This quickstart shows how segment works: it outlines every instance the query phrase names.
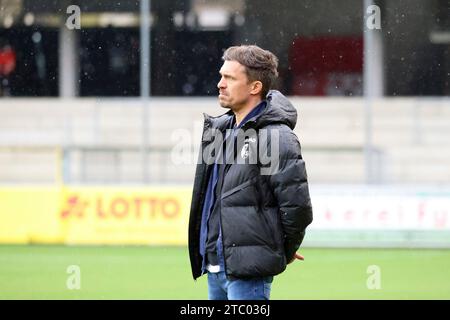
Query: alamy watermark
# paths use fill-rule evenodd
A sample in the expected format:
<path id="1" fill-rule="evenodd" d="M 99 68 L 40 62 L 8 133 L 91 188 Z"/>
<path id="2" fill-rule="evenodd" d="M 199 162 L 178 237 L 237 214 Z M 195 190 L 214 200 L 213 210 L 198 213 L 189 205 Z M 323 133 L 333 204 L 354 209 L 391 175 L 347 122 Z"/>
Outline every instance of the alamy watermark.
<path id="1" fill-rule="evenodd" d="M 66 281 L 66 285 L 67 289 L 72 290 L 80 290 L 81 288 L 81 268 L 77 265 L 69 265 L 66 270 L 66 273 L 69 274 L 69 275 Z"/>
<path id="2" fill-rule="evenodd" d="M 371 5 L 367 7 L 366 12 L 368 15 L 366 19 L 366 26 L 369 30 L 373 30 L 375 29 L 380 30 L 381 28 L 381 11 L 379 6 L 375 5 Z"/>
<path id="3" fill-rule="evenodd" d="M 194 150 L 196 147 L 192 142 L 192 134 L 189 130 L 181 129 L 175 130 L 172 134 L 172 140 L 177 140 L 171 152 L 171 159 L 173 163 L 178 165 L 183 164 L 201 163 L 209 165 L 215 164 L 257 164 L 260 168 L 261 175 L 272 175 L 277 173 L 279 169 L 280 159 L 280 141 L 279 130 L 273 129 L 261 129 L 257 131 L 251 128 L 246 130 L 240 129 L 226 129 L 223 133 L 220 129 L 211 128 L 204 131 L 202 137 L 202 142 L 199 148 L 198 157 L 193 158 Z"/>
<path id="4" fill-rule="evenodd" d="M 381 288 L 381 268 L 377 265 L 369 265 L 366 271 L 369 275 L 366 281 L 366 285 L 369 290 L 380 290 Z"/>
<path id="5" fill-rule="evenodd" d="M 75 5 L 71 5 L 67 7 L 66 12 L 66 13 L 71 15 L 66 19 L 66 23 L 65 24 L 68 29 L 71 30 L 77 29 L 77 30 L 81 29 L 81 10 L 79 6 Z"/>

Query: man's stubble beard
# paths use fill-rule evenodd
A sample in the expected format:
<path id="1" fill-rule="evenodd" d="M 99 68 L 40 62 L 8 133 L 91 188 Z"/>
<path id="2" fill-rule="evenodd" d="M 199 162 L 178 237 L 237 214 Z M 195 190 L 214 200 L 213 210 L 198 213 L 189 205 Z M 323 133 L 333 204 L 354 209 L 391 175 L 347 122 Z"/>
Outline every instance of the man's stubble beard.
<path id="1" fill-rule="evenodd" d="M 227 102 L 225 101 L 221 101 L 219 98 L 219 103 L 222 108 L 233 110 L 232 106 Z"/>
<path id="2" fill-rule="evenodd" d="M 222 108 L 228 109 L 232 109 L 231 106 L 225 103 L 219 103 Z"/>

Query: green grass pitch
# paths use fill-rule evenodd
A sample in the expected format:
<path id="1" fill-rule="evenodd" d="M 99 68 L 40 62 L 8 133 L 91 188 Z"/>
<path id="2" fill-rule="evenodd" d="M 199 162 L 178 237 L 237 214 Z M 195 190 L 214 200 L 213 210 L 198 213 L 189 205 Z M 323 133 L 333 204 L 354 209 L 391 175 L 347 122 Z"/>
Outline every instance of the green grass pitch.
<path id="1" fill-rule="evenodd" d="M 207 285 L 205 276 L 194 282 L 191 276 L 187 249 L 183 247 L 127 246 L 43 246 L 35 245 L 25 246 L 1 245 L 0 250 L 0 299 L 207 299 Z M 306 248 L 299 251 L 305 256 L 305 261 L 297 261 L 290 265 L 284 273 L 276 277 L 273 282 L 271 299 L 450 299 L 450 250 L 408 249 L 318 249 Z M 67 281 L 71 275 L 66 272 L 71 264 L 80 267 L 80 289 L 69 290 L 67 286 Z M 374 275 L 367 270 L 370 265 L 379 266 L 380 289 L 367 289 L 368 278 Z"/>

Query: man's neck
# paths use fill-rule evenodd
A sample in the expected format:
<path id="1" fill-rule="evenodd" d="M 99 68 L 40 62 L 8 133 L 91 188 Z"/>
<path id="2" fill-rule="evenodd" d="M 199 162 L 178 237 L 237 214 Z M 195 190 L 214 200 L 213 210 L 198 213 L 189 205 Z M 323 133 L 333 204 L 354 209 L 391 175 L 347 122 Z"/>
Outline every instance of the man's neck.
<path id="1" fill-rule="evenodd" d="M 235 123 L 236 127 L 239 126 L 239 125 L 242 121 L 255 107 L 259 105 L 262 101 L 261 99 L 255 99 L 255 100 L 248 104 L 247 106 L 240 109 L 236 111 L 233 111 L 235 115 Z"/>

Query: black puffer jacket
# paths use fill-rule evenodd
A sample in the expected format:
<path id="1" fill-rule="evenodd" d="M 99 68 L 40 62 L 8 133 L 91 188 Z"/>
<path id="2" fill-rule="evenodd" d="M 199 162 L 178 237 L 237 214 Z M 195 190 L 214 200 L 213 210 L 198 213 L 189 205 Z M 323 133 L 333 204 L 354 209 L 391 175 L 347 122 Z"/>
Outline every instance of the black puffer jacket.
<path id="1" fill-rule="evenodd" d="M 278 170 L 271 174 L 261 174 L 265 162 L 254 164 L 226 164 L 223 182 L 220 210 L 226 273 L 230 277 L 244 278 L 274 275 L 283 272 L 302 242 L 306 228 L 312 221 L 312 210 L 305 166 L 301 153 L 300 143 L 292 130 L 296 125 L 297 113 L 294 107 L 280 92 L 272 90 L 267 97 L 267 105 L 260 115 L 249 120 L 241 129 L 256 133 L 249 140 L 248 153 L 258 152 L 257 144 L 263 151 L 258 154 L 267 154 L 267 150 L 271 150 L 272 144 L 279 142 Z M 200 233 L 202 209 L 212 166 L 200 161 L 196 170 L 191 207 L 189 226 L 189 248 L 192 271 L 194 279 L 201 277 Z M 215 128 L 223 132 L 234 113 L 230 111 L 220 117 L 211 117 L 205 114 L 205 120 L 200 155 L 211 144 L 208 129 Z M 278 135 L 264 134 L 262 129 L 273 130 Z M 244 151 L 237 150 L 237 157 L 244 156 Z"/>

